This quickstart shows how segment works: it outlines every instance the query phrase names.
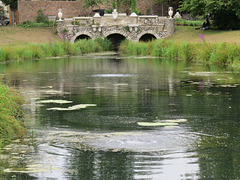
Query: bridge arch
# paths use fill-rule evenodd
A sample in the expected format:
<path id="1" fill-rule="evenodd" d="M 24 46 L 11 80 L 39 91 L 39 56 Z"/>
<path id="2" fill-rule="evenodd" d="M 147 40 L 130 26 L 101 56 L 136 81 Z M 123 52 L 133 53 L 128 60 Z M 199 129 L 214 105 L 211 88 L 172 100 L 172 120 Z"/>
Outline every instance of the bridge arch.
<path id="1" fill-rule="evenodd" d="M 129 39 L 129 32 L 126 32 L 128 31 L 121 29 L 123 30 L 115 29 L 114 30 L 105 32 L 103 32 L 103 37 L 106 38 L 111 35 L 114 34 L 119 34 L 123 36 L 128 39 Z"/>
<path id="2" fill-rule="evenodd" d="M 105 34 L 105 38 L 109 39 L 112 43 L 113 47 L 114 50 L 118 50 L 119 46 L 123 40 L 124 41 L 126 38 L 127 40 L 127 34 L 125 33 L 120 32 L 116 31 L 114 32 L 113 32 Z"/>
<path id="3" fill-rule="evenodd" d="M 145 33 L 147 34 L 145 34 L 139 38 L 139 41 L 147 42 L 150 41 L 157 39 L 153 34 Z"/>
<path id="4" fill-rule="evenodd" d="M 144 31 L 139 34 L 138 33 L 137 40 L 139 41 L 143 40 L 140 38 L 144 37 L 145 38 L 146 36 L 147 39 L 151 37 L 153 37 L 155 39 L 162 39 L 161 35 L 152 30 L 147 30 L 149 31 Z"/>
<path id="5" fill-rule="evenodd" d="M 93 34 L 91 34 L 88 32 L 80 32 L 76 33 L 71 39 L 72 44 L 73 43 L 77 40 L 82 39 L 94 39 L 92 35 Z"/>

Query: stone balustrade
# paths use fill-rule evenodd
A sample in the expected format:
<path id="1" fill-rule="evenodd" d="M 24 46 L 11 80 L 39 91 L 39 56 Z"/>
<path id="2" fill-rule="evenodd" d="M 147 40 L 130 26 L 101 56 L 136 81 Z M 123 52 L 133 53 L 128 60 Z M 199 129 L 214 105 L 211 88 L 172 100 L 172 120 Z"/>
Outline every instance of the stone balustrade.
<path id="1" fill-rule="evenodd" d="M 106 38 L 112 34 L 119 34 L 123 36 L 128 39 L 135 41 L 139 41 L 139 40 L 143 35 L 148 34 L 152 35 L 156 39 L 165 38 L 172 35 L 174 32 L 174 18 L 160 17 L 156 15 L 145 15 L 139 16 L 134 13 L 128 16 L 124 13 L 118 13 L 117 18 L 113 19 L 113 14 L 104 14 L 104 16 L 100 16 L 97 12 L 93 17 L 79 17 L 67 18 L 63 20 L 57 20 L 57 30 L 60 37 L 62 33 L 67 34 L 71 42 L 74 42 L 79 36 L 84 35 L 90 38 L 94 39 L 99 37 Z"/>

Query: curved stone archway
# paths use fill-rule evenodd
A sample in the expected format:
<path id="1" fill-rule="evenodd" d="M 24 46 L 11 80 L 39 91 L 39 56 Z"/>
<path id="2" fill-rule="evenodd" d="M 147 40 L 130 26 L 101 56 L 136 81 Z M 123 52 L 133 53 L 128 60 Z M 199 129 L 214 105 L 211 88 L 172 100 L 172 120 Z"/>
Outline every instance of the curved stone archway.
<path id="1" fill-rule="evenodd" d="M 106 38 L 111 35 L 114 34 L 119 34 L 123 36 L 127 39 L 131 38 L 129 36 L 129 32 L 126 32 L 128 31 L 121 29 L 123 30 L 119 29 L 121 30 L 117 29 L 113 29 L 112 31 L 107 31 L 102 33 L 103 37 Z"/>
<path id="2" fill-rule="evenodd" d="M 109 34 L 106 38 L 110 40 L 112 42 L 113 48 L 114 50 L 118 50 L 119 46 L 121 43 L 121 42 L 125 40 L 127 38 L 125 36 L 119 33 L 112 33 L 114 34 Z"/>
<path id="3" fill-rule="evenodd" d="M 147 42 L 150 41 L 158 39 L 153 35 L 148 33 L 146 34 L 145 34 L 139 38 L 139 41 Z"/>
<path id="4" fill-rule="evenodd" d="M 93 39 L 93 36 L 88 32 L 80 32 L 76 33 L 71 39 L 72 44 L 73 43 L 77 40 L 82 39 Z"/>
<path id="5" fill-rule="evenodd" d="M 162 39 L 162 36 L 158 33 L 152 30 L 147 30 L 149 31 L 144 31 L 139 34 L 138 33 L 137 40 L 140 41 L 141 37 L 142 37 L 147 34 L 151 36 L 156 38 L 157 39 Z"/>
<path id="6" fill-rule="evenodd" d="M 79 36 L 75 39 L 75 42 L 79 40 L 87 39 L 91 39 L 91 37 L 87 35 L 83 34 Z"/>

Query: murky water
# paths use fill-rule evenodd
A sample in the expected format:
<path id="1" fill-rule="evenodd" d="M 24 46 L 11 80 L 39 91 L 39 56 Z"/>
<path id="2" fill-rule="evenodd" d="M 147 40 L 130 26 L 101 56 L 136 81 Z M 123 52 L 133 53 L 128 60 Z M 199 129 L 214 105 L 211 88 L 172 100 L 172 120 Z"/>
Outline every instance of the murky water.
<path id="1" fill-rule="evenodd" d="M 21 142 L 17 141 L 3 149 L 1 157 L 1 179 L 8 179 L 145 179 L 240 179 L 240 133 L 240 109 L 239 99 L 240 93 L 239 82 L 240 72 L 226 70 L 212 66 L 194 65 L 181 62 L 173 62 L 159 59 L 135 58 L 122 58 L 115 56 L 85 57 L 34 61 L 16 62 L 5 65 L 0 65 L 0 73 L 6 82 L 20 91 L 29 103 L 23 106 L 26 112 L 26 123 L 30 128 L 30 138 Z M 171 120 L 178 120 L 184 119 L 183 123 L 163 124 Z"/>

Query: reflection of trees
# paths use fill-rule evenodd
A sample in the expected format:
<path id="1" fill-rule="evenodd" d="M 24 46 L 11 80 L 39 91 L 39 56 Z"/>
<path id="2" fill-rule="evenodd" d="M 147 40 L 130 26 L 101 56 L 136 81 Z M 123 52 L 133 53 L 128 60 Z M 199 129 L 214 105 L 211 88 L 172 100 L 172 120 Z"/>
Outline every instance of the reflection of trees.
<path id="1" fill-rule="evenodd" d="M 76 151 L 72 152 L 73 156 L 69 161 L 70 165 L 70 169 L 72 169 L 77 170 L 73 176 L 73 179 L 86 179 L 120 179 L 118 178 L 125 179 L 133 179 L 134 175 L 133 166 L 132 161 L 133 163 L 132 155 L 128 153 L 120 152 L 115 152 L 93 151 L 80 151 L 74 150 Z"/>
<path id="2" fill-rule="evenodd" d="M 218 88 L 210 87 L 212 88 L 206 89 L 202 92 L 195 93 L 190 97 L 186 97 L 183 93 L 184 105 L 184 114 L 190 117 L 189 124 L 193 132 L 197 132 L 201 133 L 197 148 L 199 155 L 200 178 L 205 179 L 240 179 L 240 169 L 239 164 L 240 160 L 239 145 L 239 131 L 240 125 L 238 121 L 239 119 L 238 101 L 239 99 L 239 88 Z"/>
<path id="3" fill-rule="evenodd" d="M 27 89 L 38 92 L 40 87 L 52 86 L 54 90 L 59 90 L 63 93 L 53 95 L 49 95 L 44 98 L 61 98 L 73 100 L 75 104 L 86 103 L 97 104 L 97 107 L 90 108 L 72 112 L 57 112 L 47 111 L 46 108 L 54 105 L 48 105 L 37 108 L 38 118 L 43 125 L 56 126 L 67 126 L 72 128 L 88 130 L 135 130 L 139 128 L 135 125 L 137 121 L 151 121 L 157 118 L 162 119 L 166 119 L 187 118 L 189 129 L 194 132 L 211 135 L 209 136 L 202 135 L 196 148 L 199 154 L 200 178 L 205 179 L 215 178 L 216 179 L 240 179 L 239 138 L 239 88 L 227 88 L 205 87 L 199 91 L 199 85 L 188 83 L 183 84 L 180 80 L 191 80 L 199 82 L 202 77 L 189 78 L 188 73 L 180 73 L 184 69 L 186 65 L 176 64 L 169 61 L 138 59 L 139 60 L 87 59 L 58 59 L 60 60 L 36 61 L 27 61 L 10 65 L 5 71 L 7 79 L 17 86 L 21 86 Z M 131 160 L 128 161 L 129 156 L 123 153 L 85 152 L 77 151 L 75 154 L 76 161 L 70 162 L 78 168 L 79 176 L 84 177 L 79 173 L 83 172 L 91 178 L 96 176 L 95 170 L 101 175 L 105 174 L 107 176 L 112 167 L 127 167 Z M 122 77 L 112 77 L 106 78 L 90 76 L 98 74 L 130 74 L 134 76 Z M 127 174 L 118 174 L 123 177 L 132 176 L 131 171 Z M 203 71 L 203 68 L 196 67 L 197 71 Z M 64 94 L 63 92 L 69 92 L 69 95 Z M 234 75 L 237 79 L 239 75 Z M 122 172 L 112 172 L 117 174 Z M 104 164 L 107 160 L 108 164 Z M 192 96 L 185 96 L 188 94 Z"/>

